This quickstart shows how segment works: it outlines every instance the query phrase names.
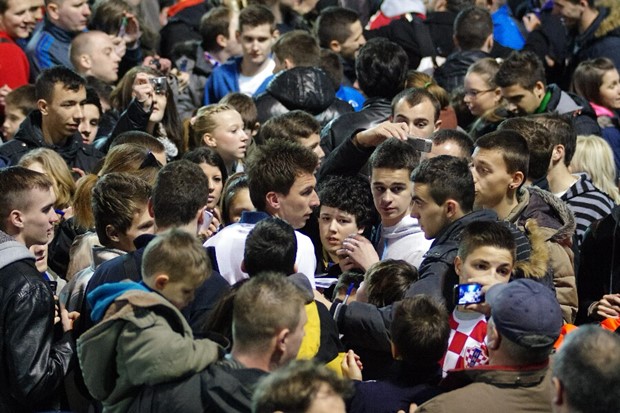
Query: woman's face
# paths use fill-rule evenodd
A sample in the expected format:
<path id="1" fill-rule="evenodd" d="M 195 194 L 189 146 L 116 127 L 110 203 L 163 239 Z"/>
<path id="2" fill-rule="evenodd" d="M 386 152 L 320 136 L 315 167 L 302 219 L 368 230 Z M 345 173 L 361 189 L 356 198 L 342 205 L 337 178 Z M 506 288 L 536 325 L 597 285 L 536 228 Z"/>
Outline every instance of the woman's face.
<path id="1" fill-rule="evenodd" d="M 205 134 L 204 139 L 206 144 L 216 149 L 218 153 L 224 160 L 228 164 L 244 158 L 246 151 L 249 139 L 244 130 L 244 124 L 240 114 L 234 110 L 227 110 L 213 115 L 216 126 L 212 133 Z"/>
<path id="2" fill-rule="evenodd" d="M 220 169 L 216 166 L 211 165 L 203 162 L 199 164 L 199 165 L 207 177 L 209 184 L 209 194 L 207 206 L 207 209 L 211 210 L 215 208 L 218 204 L 221 196 L 223 185 L 223 178 Z"/>
<path id="3" fill-rule="evenodd" d="M 602 78 L 602 83 L 599 89 L 599 92 L 602 106 L 611 109 L 620 109 L 620 79 L 618 71 L 614 69 L 605 72 Z"/>
<path id="4" fill-rule="evenodd" d="M 249 188 L 243 188 L 239 190 L 230 203 L 229 208 L 227 212 L 230 218 L 232 224 L 240 221 L 241 215 L 243 211 L 255 211 L 255 208 L 250 198 L 249 192 Z"/>
<path id="5" fill-rule="evenodd" d="M 464 80 L 464 86 L 465 92 L 464 101 L 473 116 L 480 116 L 497 106 L 501 98 L 501 93 L 499 88 L 492 89 L 488 83 L 479 74 L 473 73 L 468 73 Z"/>

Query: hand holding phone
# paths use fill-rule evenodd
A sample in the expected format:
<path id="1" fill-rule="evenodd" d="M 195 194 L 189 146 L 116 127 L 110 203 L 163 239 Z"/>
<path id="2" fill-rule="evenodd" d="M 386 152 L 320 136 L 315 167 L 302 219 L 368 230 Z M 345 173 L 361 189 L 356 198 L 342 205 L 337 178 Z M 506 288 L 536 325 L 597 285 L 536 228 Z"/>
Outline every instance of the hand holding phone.
<path id="1" fill-rule="evenodd" d="M 458 284 L 454 286 L 454 300 L 456 305 L 463 305 L 476 304 L 484 302 L 484 293 L 482 289 L 483 288 L 482 284 L 478 283 L 466 283 L 464 284 Z"/>

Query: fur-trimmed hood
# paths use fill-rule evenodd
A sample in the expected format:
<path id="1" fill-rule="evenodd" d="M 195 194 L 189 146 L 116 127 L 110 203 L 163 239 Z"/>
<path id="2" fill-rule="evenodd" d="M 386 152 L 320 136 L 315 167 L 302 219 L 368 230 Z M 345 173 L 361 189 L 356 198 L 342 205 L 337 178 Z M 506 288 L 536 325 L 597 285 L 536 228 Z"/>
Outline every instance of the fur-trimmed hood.
<path id="1" fill-rule="evenodd" d="M 527 260 L 517 261 L 514 268 L 514 272 L 517 278 L 525 278 L 542 279 L 546 276 L 549 257 L 549 251 L 545 243 L 545 237 L 535 219 L 530 219 L 526 221 L 524 230 L 530 243 L 530 255 Z"/>
<path id="2" fill-rule="evenodd" d="M 619 32 L 618 35 L 620 35 L 620 6 L 618 4 L 617 0 L 600 0 L 596 2 L 596 6 L 600 9 L 601 7 L 607 9 L 607 15 L 603 17 L 602 21 L 596 30 L 594 34 L 594 38 L 600 38 L 605 36 L 616 30 Z"/>

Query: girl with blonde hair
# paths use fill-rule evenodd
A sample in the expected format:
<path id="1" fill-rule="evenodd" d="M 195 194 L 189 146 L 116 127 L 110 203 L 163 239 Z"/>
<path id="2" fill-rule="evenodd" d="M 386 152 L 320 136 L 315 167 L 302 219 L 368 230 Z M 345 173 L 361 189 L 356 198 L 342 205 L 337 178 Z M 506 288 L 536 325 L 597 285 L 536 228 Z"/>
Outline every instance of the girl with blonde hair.
<path id="1" fill-rule="evenodd" d="M 604 192 L 611 197 L 616 205 L 620 204 L 620 192 L 616 182 L 616 173 L 612 150 L 610 146 L 603 138 L 593 135 L 577 136 L 576 149 L 570 165 L 570 169 L 572 173 L 583 172 L 587 172 L 594 186 Z"/>

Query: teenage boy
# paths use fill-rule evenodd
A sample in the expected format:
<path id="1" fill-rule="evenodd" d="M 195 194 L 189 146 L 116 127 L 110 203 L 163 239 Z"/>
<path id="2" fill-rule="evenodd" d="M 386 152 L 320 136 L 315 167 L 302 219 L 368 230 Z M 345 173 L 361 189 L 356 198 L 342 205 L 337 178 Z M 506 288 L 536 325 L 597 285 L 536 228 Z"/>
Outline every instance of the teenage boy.
<path id="1" fill-rule="evenodd" d="M 346 376 L 354 380 L 355 393 L 348 403 L 348 412 L 353 413 L 408 410 L 410 403 L 420 404 L 441 393 L 438 384 L 441 378 L 440 362 L 446 351 L 450 330 L 447 311 L 441 303 L 429 296 L 422 295 L 405 299 L 394 309 L 394 319 L 390 328 L 392 340 L 392 355 L 398 362 L 398 368 L 395 375 L 380 381 L 362 381 L 362 373 L 349 352 L 343 367 Z"/>
<path id="2" fill-rule="evenodd" d="M 193 300 L 196 289 L 205 281 L 211 270 L 208 255 L 194 235 L 179 229 L 172 229 L 153 240 L 146 248 L 142 263 L 142 283 L 126 282 L 102 285 L 86 296 L 92 308 L 91 318 L 98 324 L 83 334 L 78 341 L 78 354 L 86 386 L 93 397 L 102 402 L 105 411 L 126 411 L 136 392 L 142 385 L 155 384 L 178 378 L 186 374 L 197 373 L 218 359 L 220 349 L 217 344 L 207 339 L 195 340 L 191 328 L 180 311 Z"/>
<path id="3" fill-rule="evenodd" d="M 552 144 L 551 161 L 548 165 L 547 179 L 549 183 L 549 190 L 567 204 L 575 216 L 577 247 L 580 248 L 586 231 L 592 223 L 610 214 L 615 204 L 612 198 L 594 185 L 587 173 L 580 173 L 572 174 L 568 169 L 575 152 L 577 139 L 576 133 L 570 121 L 554 114 L 546 114 L 532 118 L 537 122 L 543 125 L 548 131 L 548 137 Z"/>
<path id="4" fill-rule="evenodd" d="M 26 152 L 39 147 L 47 147 L 56 151 L 65 161 L 70 168 L 78 168 L 85 172 L 92 172 L 103 155 L 92 146 L 83 144 L 78 128 L 84 116 L 83 107 L 86 97 L 85 80 L 72 70 L 62 66 L 56 66 L 41 73 L 35 84 L 38 110 L 32 111 L 21 124 L 13 139 L 0 146 L 0 154 L 9 158 L 13 165 L 17 163 Z"/>
<path id="5" fill-rule="evenodd" d="M 228 93 L 238 91 L 251 96 L 272 73 L 276 63 L 271 57 L 271 48 L 274 41 L 279 35 L 275 27 L 275 18 L 268 8 L 258 5 L 250 5 L 241 11 L 239 17 L 239 30 L 236 35 L 242 49 L 242 56 L 233 59 L 215 68 L 206 83 L 204 100 L 204 104 L 217 103 Z"/>
<path id="6" fill-rule="evenodd" d="M 4 110 L 5 118 L 2 126 L 3 140 L 6 141 L 11 140 L 17 131 L 20 125 L 32 110 L 37 110 L 37 102 L 34 85 L 24 85 L 8 93 L 5 100 L 5 106 Z"/>
<path id="7" fill-rule="evenodd" d="M 318 164 L 318 158 L 311 150 L 296 143 L 279 140 L 273 140 L 257 148 L 246 161 L 246 171 L 248 178 L 250 197 L 257 211 L 243 213 L 240 221 L 223 229 L 205 243 L 206 248 L 213 247 L 218 270 L 229 283 L 233 284 L 248 277 L 241 267 L 245 242 L 249 232 L 257 222 L 269 216 L 276 216 L 287 222 L 296 230 L 303 228 L 311 216 L 314 208 L 320 204 L 315 190 L 316 180 L 314 173 Z M 316 268 L 316 260 L 313 243 L 308 237 L 296 231 L 298 249 L 296 259 L 298 271 L 306 276 L 314 288 L 314 276 Z"/>
<path id="8" fill-rule="evenodd" d="M 418 268 L 431 244 L 430 240 L 426 239 L 417 219 L 411 216 L 413 185 L 410 178 L 412 172 L 418 165 L 421 156 L 409 143 L 394 139 L 388 139 L 377 147 L 370 159 L 371 173 L 371 188 L 375 207 L 381 217 L 381 223 L 375 243 L 376 252 L 369 240 L 360 235 L 351 235 L 344 240 L 342 253 L 346 252 L 348 256 L 344 260 L 344 266 L 348 269 L 350 263 L 366 272 L 369 267 L 380 260 L 389 259 L 401 259 Z"/>
<path id="9" fill-rule="evenodd" d="M 601 130 L 597 123 L 595 113 L 587 101 L 579 96 L 562 91 L 556 84 L 547 85 L 543 64 L 534 52 L 524 51 L 526 52 L 513 52 L 501 65 L 499 70 L 495 76 L 495 83 L 501 90 L 502 97 L 508 102 L 508 109 L 516 114 L 521 116 L 530 114 L 554 112 L 571 116 L 577 135 L 601 135 Z"/>
<path id="10" fill-rule="evenodd" d="M 548 272 L 552 274 L 556 293 L 562 308 L 565 321 L 571 323 L 574 319 L 577 309 L 577 299 L 576 284 L 571 246 L 575 227 L 574 217 L 564 202 L 547 192 L 534 187 L 523 187 L 528 172 L 529 154 L 526 140 L 515 131 L 501 130 L 483 136 L 476 141 L 476 148 L 473 155 L 472 170 L 476 192 L 476 204 L 479 208 L 490 209 L 496 212 L 499 218 L 510 222 L 523 229 L 529 219 L 535 219 L 539 225 L 549 250 Z"/>
<path id="11" fill-rule="evenodd" d="M 98 245 L 92 246 L 92 265 L 75 274 L 61 295 L 61 299 L 69 310 L 78 310 L 82 307 L 88 283 L 98 266 L 104 262 L 124 254 L 135 250 L 134 239 L 143 234 L 152 234 L 154 229 L 154 222 L 148 211 L 147 205 L 151 194 L 151 187 L 147 182 L 138 177 L 125 173 L 110 173 L 99 178 L 92 192 L 92 208 L 97 233 Z"/>
<path id="12" fill-rule="evenodd" d="M 0 411 L 41 411 L 56 410 L 62 393 L 61 388 L 73 357 L 75 345 L 71 332 L 76 313 L 70 316 L 65 309 L 56 307 L 54 295 L 49 285 L 35 266 L 35 259 L 29 249 L 32 245 L 46 245 L 52 235 L 58 217 L 54 210 L 55 197 L 50 179 L 42 174 L 20 167 L 11 167 L 0 171 L 0 277 L 0 331 Z M 55 325 L 59 318 L 61 323 Z"/>

